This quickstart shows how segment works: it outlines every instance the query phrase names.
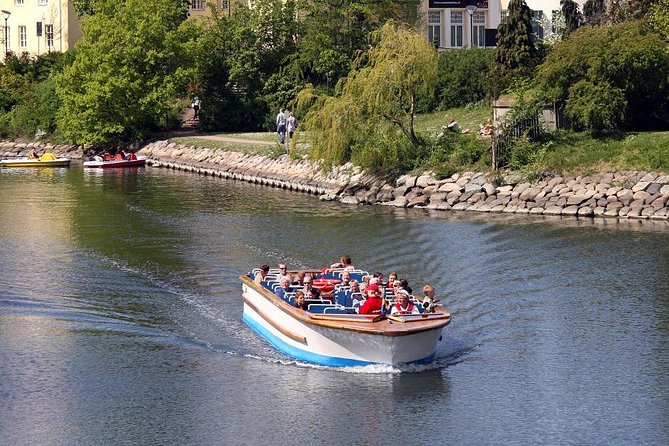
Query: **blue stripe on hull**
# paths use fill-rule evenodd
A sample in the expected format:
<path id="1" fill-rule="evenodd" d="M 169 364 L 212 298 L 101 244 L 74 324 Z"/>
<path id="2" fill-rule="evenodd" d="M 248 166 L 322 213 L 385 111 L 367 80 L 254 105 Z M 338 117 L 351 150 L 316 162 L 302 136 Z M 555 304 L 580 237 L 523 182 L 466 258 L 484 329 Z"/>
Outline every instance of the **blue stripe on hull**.
<path id="1" fill-rule="evenodd" d="M 287 355 L 296 359 L 315 364 L 333 367 L 345 367 L 362 366 L 376 364 L 372 362 L 355 360 L 351 359 L 332 357 L 314 353 L 297 348 L 287 343 L 272 333 L 256 321 L 246 313 L 243 313 L 243 321 L 270 343 L 274 347 Z M 416 361 L 411 362 L 411 364 L 427 364 L 433 361 L 435 354 L 432 354 L 427 357 Z"/>

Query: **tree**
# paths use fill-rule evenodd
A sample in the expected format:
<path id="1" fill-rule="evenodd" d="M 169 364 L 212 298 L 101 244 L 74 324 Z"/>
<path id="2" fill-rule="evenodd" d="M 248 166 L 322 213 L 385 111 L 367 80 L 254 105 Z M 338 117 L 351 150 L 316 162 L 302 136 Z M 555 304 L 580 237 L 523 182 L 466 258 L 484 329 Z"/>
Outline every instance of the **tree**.
<path id="1" fill-rule="evenodd" d="M 197 24 L 192 21 L 185 21 L 186 11 L 183 4 L 169 0 L 156 0 L 149 2 L 138 0 L 101 0 L 95 3 L 95 13 L 82 19 L 83 37 L 76 46 L 74 62 L 57 78 L 57 91 L 63 102 L 58 114 L 58 125 L 68 140 L 73 143 L 98 145 L 112 143 L 122 144 L 143 138 L 150 131 L 169 128 L 176 118 L 177 110 L 175 100 L 192 77 L 190 48 L 197 35 Z"/>
<path id="2" fill-rule="evenodd" d="M 378 144 L 377 138 L 388 124 L 399 130 L 413 148 L 414 156 L 420 143 L 414 127 L 416 106 L 420 98 L 432 96 L 437 80 L 437 56 L 433 48 L 420 34 L 400 26 L 391 21 L 370 34 L 372 48 L 357 59 L 354 68 L 338 83 L 334 97 L 328 96 L 319 98 L 307 114 L 305 123 L 309 132 L 314 155 L 333 165 L 349 161 L 356 150 L 361 150 L 365 143 Z M 313 100 L 313 90 L 302 91 L 298 100 L 302 104 Z"/>
<path id="3" fill-rule="evenodd" d="M 194 88 L 204 101 L 200 125 L 207 130 L 258 130 L 263 128 L 274 100 L 283 104 L 292 97 L 285 92 L 295 88 L 294 84 L 281 82 L 286 76 L 282 75 L 290 56 L 296 52 L 296 43 L 299 24 L 295 18 L 297 4 L 293 1 L 257 0 L 253 9 L 239 8 L 231 16 L 215 14 L 198 43 Z"/>
<path id="4" fill-rule="evenodd" d="M 587 0 L 584 4 L 583 10 L 585 23 L 590 26 L 600 26 L 606 23 L 606 7 L 605 0 Z"/>
<path id="5" fill-rule="evenodd" d="M 581 28 L 568 39 L 556 45 L 545 61 L 537 70 L 537 83 L 547 100 L 565 104 L 567 113 L 577 127 L 593 130 L 623 129 L 664 128 L 669 124 L 669 55 L 666 50 L 666 43 L 653 32 L 643 21 L 630 21 L 618 25 L 594 28 Z"/>
<path id="6" fill-rule="evenodd" d="M 629 19 L 636 20 L 645 18 L 651 13 L 653 5 L 659 1 L 657 0 L 628 0 L 628 14 Z"/>
<path id="7" fill-rule="evenodd" d="M 486 99 L 486 82 L 492 61 L 492 49 L 474 48 L 455 51 L 439 52 L 438 65 L 439 80 L 437 87 L 437 103 L 440 108 L 462 107 Z"/>
<path id="8" fill-rule="evenodd" d="M 566 38 L 573 32 L 580 27 L 583 20 L 580 12 L 578 4 L 573 0 L 562 0 L 561 5 L 561 12 L 564 17 L 565 21 L 564 38 Z"/>
<path id="9" fill-rule="evenodd" d="M 497 96 L 500 92 L 510 84 L 513 78 L 530 76 L 539 60 L 539 56 L 532 27 L 532 13 L 524 0 L 511 0 L 509 4 L 508 15 L 498 27 L 498 37 L 497 46 L 493 55 L 493 96 Z"/>
<path id="10" fill-rule="evenodd" d="M 300 32 L 298 38 L 298 51 L 292 59 L 291 71 L 304 80 L 313 84 L 335 84 L 337 80 L 348 72 L 351 62 L 359 52 L 369 47 L 368 34 L 381 26 L 390 19 L 400 23 L 413 24 L 417 21 L 418 0 L 373 0 L 304 0 L 299 7 L 302 12 Z"/>

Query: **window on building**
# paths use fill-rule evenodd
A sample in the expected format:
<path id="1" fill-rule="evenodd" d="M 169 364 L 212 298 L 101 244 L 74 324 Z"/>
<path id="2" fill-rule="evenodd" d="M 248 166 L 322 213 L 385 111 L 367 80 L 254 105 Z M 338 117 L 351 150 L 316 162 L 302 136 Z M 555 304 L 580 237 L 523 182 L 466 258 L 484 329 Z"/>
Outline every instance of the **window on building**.
<path id="1" fill-rule="evenodd" d="M 463 11 L 451 11 L 451 20 L 450 35 L 451 39 L 450 42 L 452 47 L 463 47 Z"/>
<path id="2" fill-rule="evenodd" d="M 24 4 L 24 0 L 16 0 L 16 6 L 23 6 Z"/>
<path id="3" fill-rule="evenodd" d="M 205 9 L 205 4 L 204 0 L 191 0 L 191 6 L 192 10 L 200 10 L 200 11 Z"/>
<path id="4" fill-rule="evenodd" d="M 220 5 L 221 9 L 225 10 L 229 9 L 230 5 L 230 4 L 229 0 L 220 0 Z"/>
<path id="5" fill-rule="evenodd" d="M 19 26 L 19 46 L 22 50 L 23 49 L 27 48 L 27 31 L 26 26 Z"/>
<path id="6" fill-rule="evenodd" d="M 506 17 L 508 17 L 508 10 L 501 10 L 500 15 L 500 23 L 503 22 Z"/>
<path id="7" fill-rule="evenodd" d="M 45 32 L 46 46 L 50 49 L 54 47 L 54 39 L 53 24 L 48 24 L 44 26 Z"/>
<path id="8" fill-rule="evenodd" d="M 543 11 L 532 11 L 533 17 L 532 22 L 532 26 L 534 34 L 540 39 L 544 39 L 544 29 L 542 24 L 544 17 Z"/>
<path id="9" fill-rule="evenodd" d="M 437 48 L 441 47 L 440 37 L 441 39 L 441 16 L 440 12 L 436 11 L 428 11 L 428 41 L 432 44 Z"/>
<path id="10" fill-rule="evenodd" d="M 485 47 L 485 23 L 486 25 L 485 11 L 476 11 L 473 15 L 472 19 L 473 25 L 473 46 L 478 47 Z"/>
<path id="11" fill-rule="evenodd" d="M 38 0 L 38 5 L 48 5 L 48 0 Z"/>

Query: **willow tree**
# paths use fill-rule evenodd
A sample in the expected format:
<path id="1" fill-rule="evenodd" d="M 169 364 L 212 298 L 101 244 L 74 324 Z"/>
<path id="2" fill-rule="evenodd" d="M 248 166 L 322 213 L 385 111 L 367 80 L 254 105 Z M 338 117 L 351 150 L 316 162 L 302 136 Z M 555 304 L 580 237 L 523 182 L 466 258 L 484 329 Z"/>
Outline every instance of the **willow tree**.
<path id="1" fill-rule="evenodd" d="M 333 96 L 313 97 L 313 89 L 303 89 L 298 98 L 298 106 L 315 100 L 305 118 L 305 127 L 310 132 L 313 156 L 331 164 L 339 164 L 349 161 L 356 150 L 367 144 L 374 144 L 376 139 L 390 125 L 396 128 L 408 141 L 416 154 L 420 141 L 413 126 L 418 101 L 433 96 L 437 80 L 437 54 L 424 37 L 412 30 L 400 26 L 393 22 L 389 22 L 370 34 L 371 48 L 356 59 L 350 72 L 338 82 Z"/>

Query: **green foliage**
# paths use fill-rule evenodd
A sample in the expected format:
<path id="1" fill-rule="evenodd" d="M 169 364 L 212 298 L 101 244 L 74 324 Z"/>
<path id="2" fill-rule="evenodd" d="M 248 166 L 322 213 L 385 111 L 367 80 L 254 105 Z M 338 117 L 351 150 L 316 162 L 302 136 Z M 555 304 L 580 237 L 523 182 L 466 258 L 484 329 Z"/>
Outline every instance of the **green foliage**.
<path id="1" fill-rule="evenodd" d="M 375 160 L 374 153 L 385 150 L 390 151 L 395 150 L 384 148 L 376 139 L 380 134 L 390 135 L 389 124 L 393 125 L 407 138 L 415 153 L 420 141 L 414 130 L 414 119 L 418 100 L 433 94 L 437 79 L 437 57 L 433 49 L 420 34 L 398 26 L 390 22 L 371 34 L 372 48 L 358 58 L 354 69 L 336 86 L 336 96 L 319 96 L 312 86 L 300 93 L 297 103 L 299 111 L 309 104 L 313 104 L 305 118 L 306 127 L 309 132 L 312 146 L 312 157 L 325 159 L 326 164 L 340 164 L 352 159 Z M 356 153 L 368 150 L 373 154 L 363 156 Z M 376 166 L 362 165 L 370 168 Z"/>
<path id="2" fill-rule="evenodd" d="M 651 7 L 650 17 L 653 28 L 666 40 L 669 40 L 669 0 L 657 0 Z"/>
<path id="3" fill-rule="evenodd" d="M 606 23 L 606 5 L 605 0 L 585 0 L 583 11 L 585 23 L 590 26 L 600 26 Z"/>
<path id="4" fill-rule="evenodd" d="M 399 2 L 392 0 L 380 0 L 371 2 L 366 0 L 305 0 L 299 5 L 301 10 L 299 44 L 297 52 L 291 60 L 291 71 L 306 82 L 317 86 L 329 84 L 334 87 L 338 79 L 346 75 L 350 68 L 350 63 L 358 53 L 367 49 L 369 45 L 368 35 L 390 19 L 400 23 L 411 24 L 416 23 L 419 0 L 407 0 Z"/>
<path id="5" fill-rule="evenodd" d="M 565 109 L 567 116 L 574 122 L 579 124 L 585 129 L 597 132 L 616 129 L 624 120 L 624 112 L 626 105 L 626 98 L 620 89 L 613 87 L 606 81 L 596 85 L 587 80 L 580 80 L 569 88 L 569 97 Z"/>
<path id="6" fill-rule="evenodd" d="M 294 97 L 297 89 L 295 77 L 284 69 L 288 58 L 295 53 L 299 23 L 295 20 L 297 4 L 293 1 L 283 2 L 279 0 L 258 0 L 253 9 L 237 8 L 231 17 L 215 15 L 210 24 L 203 32 L 196 53 L 194 85 L 196 92 L 203 101 L 202 114 L 200 121 L 202 129 L 210 131 L 253 130 L 269 127 L 268 117 L 274 118 L 273 109 L 285 104 Z"/>
<path id="7" fill-rule="evenodd" d="M 16 106 L 12 111 L 9 126 L 9 134 L 13 137 L 34 138 L 38 135 L 47 136 L 53 138 L 57 132 L 56 115 L 61 103 L 60 98 L 56 93 L 55 81 L 51 80 L 47 80 L 42 82 L 32 84 L 30 90 L 22 99 L 21 103 Z"/>
<path id="8" fill-rule="evenodd" d="M 566 38 L 573 32 L 581 26 L 583 19 L 579 10 L 579 5 L 573 0 L 563 0 L 561 3 L 561 11 L 565 21 L 564 38 Z"/>
<path id="9" fill-rule="evenodd" d="M 514 79 L 531 76 L 541 56 L 537 48 L 532 27 L 532 12 L 527 5 L 524 0 L 510 0 L 508 8 L 508 15 L 498 27 L 498 38 L 493 57 L 492 75 L 490 84 L 491 92 L 495 98 L 511 84 Z"/>
<path id="10" fill-rule="evenodd" d="M 537 141 L 527 135 L 523 135 L 522 137 L 517 139 L 511 147 L 508 165 L 511 169 L 521 171 L 532 166 L 536 163 L 540 163 L 545 157 L 547 148 Z"/>
<path id="11" fill-rule="evenodd" d="M 477 139 L 474 135 L 451 132 L 446 132 L 435 139 L 429 140 L 422 146 L 418 157 L 415 161 L 415 167 L 433 171 L 437 177 L 442 178 L 449 176 L 458 171 L 468 168 L 484 170 L 490 166 L 490 152 L 484 141 Z"/>
<path id="12" fill-rule="evenodd" d="M 443 109 L 455 107 L 462 107 L 470 103 L 476 103 L 486 98 L 486 81 L 492 61 L 493 50 L 487 49 L 474 48 L 443 52 L 439 54 L 438 65 L 437 105 Z"/>
<path id="13" fill-rule="evenodd" d="M 577 127 L 594 129 L 617 128 L 660 128 L 669 124 L 669 53 L 664 42 L 641 22 L 632 21 L 618 25 L 602 28 L 583 28 L 572 34 L 571 38 L 556 45 L 546 60 L 537 70 L 538 86 L 547 100 L 566 103 Z M 599 98 L 600 93 L 607 99 Z"/>
<path id="14" fill-rule="evenodd" d="M 125 143 L 143 138 L 151 131 L 172 127 L 174 115 L 174 99 L 192 77 L 191 48 L 197 33 L 197 24 L 192 21 L 184 21 L 186 10 L 183 4 L 167 0 L 142 1 L 130 0 L 121 3 L 114 0 L 101 0 L 95 3 L 96 13 L 81 20 L 84 38 L 78 42 L 75 61 L 57 78 L 57 90 L 63 101 L 58 116 L 58 125 L 69 142 L 97 145 L 111 143 Z"/>

